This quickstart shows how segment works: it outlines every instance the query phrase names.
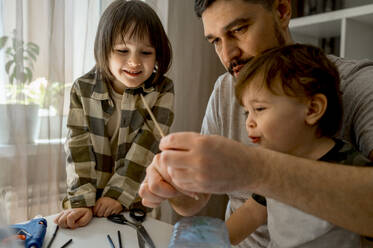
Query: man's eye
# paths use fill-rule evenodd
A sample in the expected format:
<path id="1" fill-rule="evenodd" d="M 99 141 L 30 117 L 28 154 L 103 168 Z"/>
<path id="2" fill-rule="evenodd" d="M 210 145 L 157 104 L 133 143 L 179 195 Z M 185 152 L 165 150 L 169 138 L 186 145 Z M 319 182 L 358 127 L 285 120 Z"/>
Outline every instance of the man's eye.
<path id="1" fill-rule="evenodd" d="M 246 25 L 242 26 L 241 26 L 231 31 L 234 33 L 237 33 L 242 32 L 246 30 L 248 26 Z"/>
<path id="2" fill-rule="evenodd" d="M 219 41 L 219 39 L 215 39 L 210 42 L 210 43 L 214 45 L 217 45 Z"/>

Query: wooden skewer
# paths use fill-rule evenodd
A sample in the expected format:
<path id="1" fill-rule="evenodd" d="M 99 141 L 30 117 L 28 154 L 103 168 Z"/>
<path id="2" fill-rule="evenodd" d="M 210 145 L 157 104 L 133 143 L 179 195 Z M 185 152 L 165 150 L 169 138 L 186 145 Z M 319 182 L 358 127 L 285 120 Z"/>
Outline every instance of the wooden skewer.
<path id="1" fill-rule="evenodd" d="M 144 104 L 144 105 L 152 119 L 157 129 L 161 135 L 162 138 L 166 136 L 164 134 L 163 132 L 155 118 L 153 114 L 145 100 L 142 94 L 140 94 L 140 96 Z"/>
<path id="2" fill-rule="evenodd" d="M 140 96 L 144 105 L 147 110 L 157 129 L 161 135 L 162 138 L 165 137 L 165 136 L 157 121 L 154 116 L 151 110 L 145 100 L 142 94 L 140 94 Z M 197 194 L 187 192 L 183 192 L 187 195 L 195 199 L 195 200 L 199 200 L 199 198 Z"/>

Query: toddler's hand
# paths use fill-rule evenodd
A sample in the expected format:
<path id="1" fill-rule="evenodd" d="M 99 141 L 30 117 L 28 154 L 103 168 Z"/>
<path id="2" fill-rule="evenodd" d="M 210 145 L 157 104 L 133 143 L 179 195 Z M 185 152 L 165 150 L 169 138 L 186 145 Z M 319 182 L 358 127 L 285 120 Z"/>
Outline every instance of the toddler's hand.
<path id="1" fill-rule="evenodd" d="M 107 217 L 113 214 L 119 214 L 123 209 L 122 205 L 116 200 L 109 197 L 100 197 L 96 202 L 96 204 L 93 209 L 93 214 L 98 217 Z"/>
<path id="2" fill-rule="evenodd" d="M 74 208 L 72 209 L 68 209 L 61 212 L 54 220 L 55 223 L 61 227 L 74 229 L 78 227 L 82 227 L 88 224 L 92 218 L 93 214 L 92 213 L 92 209 L 90 208 Z"/>

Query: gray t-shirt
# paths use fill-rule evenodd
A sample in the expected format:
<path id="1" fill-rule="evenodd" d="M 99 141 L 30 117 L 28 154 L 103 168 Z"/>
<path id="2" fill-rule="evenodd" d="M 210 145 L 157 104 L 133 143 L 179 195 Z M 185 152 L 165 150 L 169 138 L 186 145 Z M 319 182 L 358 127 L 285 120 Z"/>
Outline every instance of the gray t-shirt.
<path id="1" fill-rule="evenodd" d="M 343 102 L 344 114 L 342 128 L 338 137 L 350 142 L 367 157 L 373 149 L 373 61 L 364 60 L 358 61 L 344 59 L 333 56 L 328 56 L 337 66 L 339 70 L 341 78 L 341 89 L 343 93 Z M 224 136 L 241 142 L 245 144 L 250 144 L 245 127 L 245 117 L 243 109 L 238 103 L 235 98 L 234 91 L 234 79 L 229 73 L 225 73 L 218 78 L 208 104 L 202 126 L 201 133 L 206 134 L 214 134 Z M 266 227 L 260 227 L 257 231 L 238 245 L 237 247 L 253 247 L 251 248 L 268 247 L 269 236 Z M 227 217 L 244 203 L 251 196 L 251 192 L 236 192 L 229 194 L 229 202 L 227 210 Z"/>

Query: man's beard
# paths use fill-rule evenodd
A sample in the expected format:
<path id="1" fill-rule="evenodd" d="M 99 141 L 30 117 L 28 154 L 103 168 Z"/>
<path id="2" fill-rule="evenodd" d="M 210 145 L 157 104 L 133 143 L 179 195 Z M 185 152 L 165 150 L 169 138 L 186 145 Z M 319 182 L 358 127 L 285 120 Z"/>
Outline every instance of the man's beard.
<path id="1" fill-rule="evenodd" d="M 229 64 L 228 70 L 231 75 L 235 75 L 234 74 L 233 68 L 238 65 L 244 65 L 250 61 L 253 57 L 251 57 L 247 59 L 237 59 L 233 61 Z"/>
<path id="2" fill-rule="evenodd" d="M 277 42 L 277 46 L 284 46 L 286 43 L 285 39 L 281 33 L 277 22 L 274 21 L 274 34 Z M 233 68 L 238 65 L 244 65 L 254 58 L 252 57 L 254 56 L 244 59 L 237 59 L 232 61 L 229 65 L 228 70 L 231 75 L 235 75 L 234 74 Z"/>

